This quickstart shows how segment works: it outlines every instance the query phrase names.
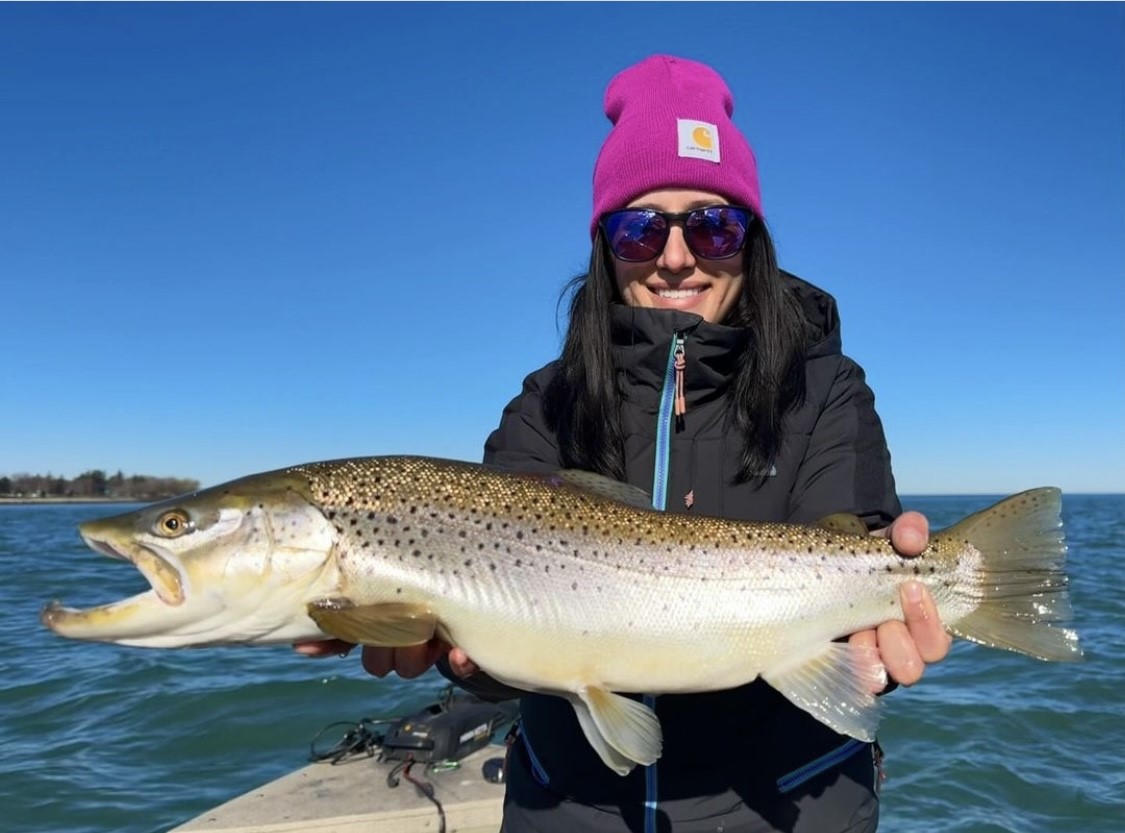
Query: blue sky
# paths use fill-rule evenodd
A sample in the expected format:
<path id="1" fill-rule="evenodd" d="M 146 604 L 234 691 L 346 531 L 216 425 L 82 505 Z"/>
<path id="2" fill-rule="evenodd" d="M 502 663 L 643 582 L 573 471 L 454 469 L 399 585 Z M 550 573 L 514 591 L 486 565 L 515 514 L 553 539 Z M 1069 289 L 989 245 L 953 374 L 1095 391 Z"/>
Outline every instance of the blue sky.
<path id="1" fill-rule="evenodd" d="M 407 452 L 478 460 L 484 440 L 526 374 L 554 357 L 560 344 L 559 290 L 587 262 L 591 166 L 609 126 L 601 110 L 604 87 L 615 72 L 656 51 L 707 61 L 724 75 L 736 96 L 735 118 L 758 153 L 765 214 L 785 267 L 833 292 L 841 306 L 845 350 L 868 370 L 903 493 L 1004 493 L 1051 483 L 1069 491 L 1125 491 L 1125 224 L 1121 4 L 1112 4 L 90 4 L 0 4 L 0 473 L 45 472 L 71 477 L 89 468 L 197 478 L 205 485 L 301 461 Z"/>

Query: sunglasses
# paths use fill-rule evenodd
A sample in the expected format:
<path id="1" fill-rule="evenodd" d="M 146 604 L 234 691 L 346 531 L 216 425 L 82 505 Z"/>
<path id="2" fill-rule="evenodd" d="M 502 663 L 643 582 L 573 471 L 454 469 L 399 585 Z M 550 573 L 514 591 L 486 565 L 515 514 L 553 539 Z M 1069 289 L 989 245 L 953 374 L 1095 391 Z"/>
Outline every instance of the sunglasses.
<path id="1" fill-rule="evenodd" d="M 690 251 L 697 257 L 714 260 L 726 259 L 734 256 L 743 248 L 748 230 L 755 218 L 754 212 L 745 207 L 724 205 L 699 208 L 683 213 L 662 212 L 651 209 L 625 209 L 604 214 L 600 222 L 614 257 L 627 262 L 642 262 L 657 258 L 663 251 L 668 239 L 672 223 L 682 222 L 684 240 Z"/>

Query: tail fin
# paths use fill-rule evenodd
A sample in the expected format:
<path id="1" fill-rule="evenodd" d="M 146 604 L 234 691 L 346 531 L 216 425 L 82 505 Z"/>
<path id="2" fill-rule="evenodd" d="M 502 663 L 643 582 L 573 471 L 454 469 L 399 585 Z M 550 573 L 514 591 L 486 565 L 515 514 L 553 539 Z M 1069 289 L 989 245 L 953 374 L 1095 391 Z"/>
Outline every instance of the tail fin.
<path id="1" fill-rule="evenodd" d="M 938 534 L 960 546 L 969 545 L 981 553 L 979 573 L 973 582 L 960 586 L 957 592 L 977 607 L 948 628 L 954 635 L 985 645 L 1015 651 L 1043 660 L 1078 660 L 1082 656 L 1076 631 L 1052 625 L 1072 618 L 1065 569 L 1066 546 L 1061 518 L 1061 492 L 1056 488 L 1042 488 L 1019 493 L 967 518 Z"/>

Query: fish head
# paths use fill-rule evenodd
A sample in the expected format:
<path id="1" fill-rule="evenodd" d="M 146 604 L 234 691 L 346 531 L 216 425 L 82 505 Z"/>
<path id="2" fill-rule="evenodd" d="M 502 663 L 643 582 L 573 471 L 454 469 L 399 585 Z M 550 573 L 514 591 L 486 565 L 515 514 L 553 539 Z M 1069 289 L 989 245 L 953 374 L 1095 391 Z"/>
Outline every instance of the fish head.
<path id="1" fill-rule="evenodd" d="M 41 620 L 48 628 L 65 637 L 147 647 L 182 647 L 226 643 L 284 642 L 326 638 L 307 615 L 307 602 L 330 591 L 338 577 L 334 555 L 335 529 L 308 497 L 304 480 L 282 472 L 254 476 L 147 506 L 132 512 L 79 524 L 79 532 L 88 545 L 100 553 L 132 562 L 152 586 L 150 590 L 114 603 L 78 611 L 53 602 L 42 611 Z"/>

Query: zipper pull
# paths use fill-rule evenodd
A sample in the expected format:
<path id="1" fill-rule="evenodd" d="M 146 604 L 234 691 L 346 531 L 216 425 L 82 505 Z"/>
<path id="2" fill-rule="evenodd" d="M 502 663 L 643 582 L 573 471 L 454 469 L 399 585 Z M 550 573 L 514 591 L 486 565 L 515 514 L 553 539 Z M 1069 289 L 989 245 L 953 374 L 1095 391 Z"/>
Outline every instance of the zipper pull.
<path id="1" fill-rule="evenodd" d="M 686 357 L 685 343 L 682 334 L 677 334 L 674 352 L 675 388 L 674 415 L 681 419 L 686 412 L 686 399 L 684 391 L 684 371 L 686 364 Z"/>

